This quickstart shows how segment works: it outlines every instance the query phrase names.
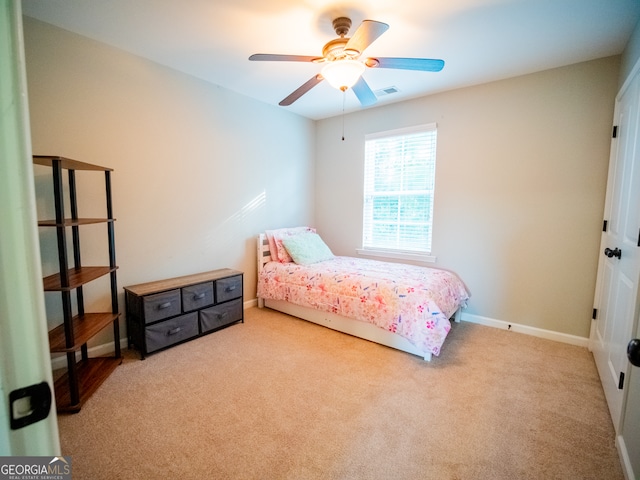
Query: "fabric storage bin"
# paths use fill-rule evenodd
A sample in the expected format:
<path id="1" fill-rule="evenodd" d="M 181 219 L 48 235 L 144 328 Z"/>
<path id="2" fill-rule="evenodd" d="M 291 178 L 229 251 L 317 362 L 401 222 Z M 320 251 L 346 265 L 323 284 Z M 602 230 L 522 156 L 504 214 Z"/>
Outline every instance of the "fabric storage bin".
<path id="1" fill-rule="evenodd" d="M 216 281 L 216 303 L 220 303 L 229 300 L 243 296 L 242 295 L 242 274 L 222 279 Z"/>
<path id="2" fill-rule="evenodd" d="M 125 295 L 128 347 L 135 346 L 140 352 L 140 358 L 144 359 L 147 354 L 165 349 L 199 337 L 201 335 L 244 321 L 243 312 L 243 275 L 241 271 L 224 268 L 221 269 L 150 282 L 124 287 Z M 201 330 L 200 311 L 219 305 L 219 309 L 204 319 L 205 331 Z M 216 303 L 216 294 L 227 301 Z M 238 306 L 224 305 L 238 300 Z"/>
<path id="3" fill-rule="evenodd" d="M 204 283 L 182 288 L 182 297 L 183 311 L 187 312 L 205 307 L 214 303 L 213 281 Z"/>
<path id="4" fill-rule="evenodd" d="M 199 311 L 201 328 L 203 333 L 207 331 L 213 330 L 218 328 L 243 319 L 243 310 L 242 299 L 240 298 L 235 300 Z"/>
<path id="5" fill-rule="evenodd" d="M 147 327 L 145 331 L 147 352 L 151 352 L 199 335 L 198 322 L 198 313 L 194 312 L 159 323 Z"/>
<path id="6" fill-rule="evenodd" d="M 180 314 L 181 312 L 181 302 L 180 289 L 169 291 L 143 297 L 145 322 L 150 323 Z"/>

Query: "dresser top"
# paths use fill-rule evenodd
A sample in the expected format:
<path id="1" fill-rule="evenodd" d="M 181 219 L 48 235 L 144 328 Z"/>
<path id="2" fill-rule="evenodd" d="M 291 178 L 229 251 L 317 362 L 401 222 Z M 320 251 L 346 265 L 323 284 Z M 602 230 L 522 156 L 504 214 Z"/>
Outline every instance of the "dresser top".
<path id="1" fill-rule="evenodd" d="M 227 268 L 216 270 L 162 280 L 150 282 L 124 287 L 124 290 L 139 296 L 143 296 L 164 291 L 188 286 L 209 281 L 213 281 L 236 275 L 242 275 L 243 272 Z"/>

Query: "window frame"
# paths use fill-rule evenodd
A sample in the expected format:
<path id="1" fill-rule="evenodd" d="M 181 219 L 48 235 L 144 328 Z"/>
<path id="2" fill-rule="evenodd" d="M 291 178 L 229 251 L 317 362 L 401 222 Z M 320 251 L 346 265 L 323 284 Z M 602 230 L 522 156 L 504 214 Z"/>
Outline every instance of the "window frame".
<path id="1" fill-rule="evenodd" d="M 358 254 L 363 255 L 408 260 L 431 263 L 436 261 L 436 257 L 432 255 L 434 215 L 436 167 L 437 167 L 437 123 L 429 123 L 409 127 L 391 130 L 383 131 L 365 135 L 365 148 L 363 188 L 362 223 L 362 247 L 355 250 Z M 419 251 L 407 249 L 385 248 L 373 246 L 365 246 L 367 203 L 367 198 L 368 194 L 366 185 L 367 179 L 367 170 L 366 143 L 371 140 L 409 135 L 423 132 L 434 132 L 435 136 L 433 150 L 434 159 L 433 172 L 433 186 L 431 196 L 431 220 L 430 224 L 431 232 L 431 243 L 429 250 Z"/>

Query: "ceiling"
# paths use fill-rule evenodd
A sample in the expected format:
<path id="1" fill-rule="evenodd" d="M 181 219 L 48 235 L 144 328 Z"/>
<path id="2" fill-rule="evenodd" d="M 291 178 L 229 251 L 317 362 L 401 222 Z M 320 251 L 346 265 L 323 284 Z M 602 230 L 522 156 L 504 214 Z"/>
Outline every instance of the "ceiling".
<path id="1" fill-rule="evenodd" d="M 331 24 L 334 17 L 349 16 L 353 22 L 349 37 L 365 18 L 388 23 L 391 27 L 365 51 L 363 56 L 439 58 L 445 60 L 445 68 L 439 73 L 383 69 L 367 69 L 363 75 L 373 91 L 395 87 L 399 92 L 379 96 L 376 106 L 447 90 L 511 77 L 622 53 L 640 15 L 640 0 L 630 0 L 362 0 L 253 0 L 22 0 L 23 14 L 130 52 L 274 106 L 321 70 L 321 66 L 313 63 L 276 62 L 251 62 L 247 59 L 253 52 L 321 56 L 323 45 L 336 36 Z M 289 107 L 278 107 L 312 119 L 321 119 L 362 108 L 351 90 L 343 93 L 330 87 L 325 80 Z"/>

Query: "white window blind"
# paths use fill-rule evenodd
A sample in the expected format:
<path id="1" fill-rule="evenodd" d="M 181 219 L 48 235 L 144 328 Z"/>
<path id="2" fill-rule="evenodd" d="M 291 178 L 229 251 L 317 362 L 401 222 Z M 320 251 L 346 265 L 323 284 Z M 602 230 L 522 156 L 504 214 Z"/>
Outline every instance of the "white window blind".
<path id="1" fill-rule="evenodd" d="M 365 136 L 365 156 L 363 234 L 363 249 L 426 254 L 431 252 L 433 207 L 435 180 L 437 124 L 430 124 L 405 129 L 369 135 Z"/>

